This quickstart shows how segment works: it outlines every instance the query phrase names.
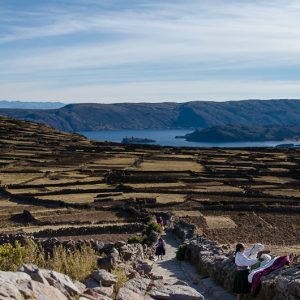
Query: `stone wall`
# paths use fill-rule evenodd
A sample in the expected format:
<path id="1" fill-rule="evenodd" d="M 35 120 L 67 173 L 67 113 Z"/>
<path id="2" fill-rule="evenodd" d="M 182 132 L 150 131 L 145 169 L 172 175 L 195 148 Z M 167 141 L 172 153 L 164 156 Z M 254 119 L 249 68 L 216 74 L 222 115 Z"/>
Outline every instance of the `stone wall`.
<path id="1" fill-rule="evenodd" d="M 234 261 L 234 255 L 232 251 L 230 251 L 228 246 L 222 246 L 219 244 L 210 240 L 197 236 L 186 241 L 187 244 L 186 259 L 190 260 L 198 269 L 198 271 L 202 274 L 210 276 L 213 280 L 226 289 L 231 291 L 233 287 L 234 276 L 236 271 L 236 267 Z M 300 299 L 300 264 L 284 268 L 282 268 L 262 278 L 262 284 L 259 293 L 254 299 L 250 295 L 242 299 L 273 300 L 293 300 Z M 182 232 L 182 230 L 180 231 L 177 227 L 177 231 Z"/>

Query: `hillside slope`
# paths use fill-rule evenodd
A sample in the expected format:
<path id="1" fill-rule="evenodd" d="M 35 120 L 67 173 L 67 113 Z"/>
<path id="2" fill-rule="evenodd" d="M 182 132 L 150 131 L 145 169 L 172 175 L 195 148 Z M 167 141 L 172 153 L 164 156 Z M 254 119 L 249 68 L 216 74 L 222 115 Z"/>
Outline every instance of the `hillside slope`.
<path id="1" fill-rule="evenodd" d="M 300 124 L 300 100 L 270 100 L 266 101 L 258 100 L 246 100 L 244 101 L 212 102 L 208 101 L 198 101 L 183 103 L 131 103 L 109 104 L 74 104 L 68 105 L 59 109 L 43 110 L 29 109 L 0 109 L 0 115 L 4 115 L 27 120 L 41 122 L 61 130 L 68 131 L 93 131 L 109 129 L 156 129 L 179 128 L 204 128 L 215 126 L 230 124 L 241 124 L 246 126 L 261 125 L 296 125 Z"/>
<path id="2" fill-rule="evenodd" d="M 185 136 L 187 141 L 202 142 L 232 142 L 255 141 L 272 141 L 295 140 L 300 140 L 300 126 L 282 126 L 278 125 L 264 126 L 252 126 L 250 127 L 238 125 L 227 125 L 225 126 L 216 126 L 199 130 L 197 130 L 192 133 Z"/>

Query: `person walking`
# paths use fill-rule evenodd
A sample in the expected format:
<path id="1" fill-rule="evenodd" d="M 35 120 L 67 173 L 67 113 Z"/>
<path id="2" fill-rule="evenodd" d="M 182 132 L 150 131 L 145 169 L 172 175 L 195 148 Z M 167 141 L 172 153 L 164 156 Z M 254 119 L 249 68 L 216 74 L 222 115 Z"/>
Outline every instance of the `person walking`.
<path id="1" fill-rule="evenodd" d="M 155 255 L 159 256 L 158 257 L 158 261 L 160 257 L 161 259 L 163 259 L 163 257 L 166 253 L 166 249 L 164 248 L 166 248 L 164 240 L 160 237 L 157 244 L 156 243 L 156 248 Z"/>

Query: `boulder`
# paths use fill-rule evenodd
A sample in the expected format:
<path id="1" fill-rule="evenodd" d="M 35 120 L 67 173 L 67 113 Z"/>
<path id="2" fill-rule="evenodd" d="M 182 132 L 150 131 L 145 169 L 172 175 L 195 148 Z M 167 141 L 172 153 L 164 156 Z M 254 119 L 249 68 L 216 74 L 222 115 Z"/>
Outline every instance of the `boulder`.
<path id="1" fill-rule="evenodd" d="M 296 279 L 290 282 L 288 286 L 288 290 L 292 296 L 299 297 L 300 299 L 300 278 L 299 278 L 297 279 Z"/>
<path id="2" fill-rule="evenodd" d="M 114 244 L 114 249 L 115 247 L 118 251 L 119 250 L 124 246 L 126 246 L 126 242 L 124 241 L 119 241 Z"/>
<path id="3" fill-rule="evenodd" d="M 140 273 L 141 274 L 149 274 L 152 270 L 152 265 L 146 262 L 144 262 L 140 261 L 136 263 L 135 266 L 136 271 Z"/>
<path id="4" fill-rule="evenodd" d="M 130 261 L 131 260 L 133 256 L 133 252 L 132 252 L 129 250 L 125 251 L 123 251 L 122 254 L 122 259 L 126 261 Z"/>
<path id="5" fill-rule="evenodd" d="M 138 294 L 143 295 L 145 294 L 151 282 L 151 280 L 150 279 L 139 277 L 141 278 L 135 278 L 130 280 L 125 283 L 124 287 Z"/>
<path id="6" fill-rule="evenodd" d="M 117 300 L 144 300 L 144 296 L 139 295 L 139 294 L 132 291 L 124 287 L 122 288 L 120 288 L 117 294 L 116 299 Z"/>
<path id="7" fill-rule="evenodd" d="M 31 277 L 32 280 L 42 283 L 46 285 L 49 285 L 48 281 L 46 279 L 43 275 L 39 268 L 36 265 L 24 264 L 19 268 L 18 272 L 23 272 L 27 274 Z"/>
<path id="8" fill-rule="evenodd" d="M 97 261 L 98 267 L 102 269 L 104 269 L 108 271 L 112 270 L 116 265 L 117 261 L 115 257 L 113 255 L 109 255 L 106 257 L 99 257 Z"/>
<path id="9" fill-rule="evenodd" d="M 105 270 L 101 269 L 99 269 L 91 274 L 91 277 L 96 281 L 100 283 L 104 286 L 108 287 L 113 285 L 117 283 L 117 276 L 114 275 Z"/>
<path id="10" fill-rule="evenodd" d="M 99 287 L 93 288 L 94 291 L 99 294 L 102 295 L 110 297 L 113 295 L 114 290 L 113 286 L 109 286 L 111 287 Z"/>
<path id="11" fill-rule="evenodd" d="M 85 285 L 87 288 L 91 288 L 92 289 L 96 288 L 100 286 L 100 282 L 95 280 L 92 278 L 87 278 L 85 281 Z"/>
<path id="12" fill-rule="evenodd" d="M 203 295 L 198 292 L 194 289 L 188 286 L 180 285 L 169 285 L 171 286 L 166 286 L 154 287 L 148 292 L 150 296 L 151 296 L 156 299 L 160 299 L 179 300 L 204 300 L 204 299 Z"/>
<path id="13" fill-rule="evenodd" d="M 84 298 L 84 299 L 95 300 L 111 300 L 113 299 L 104 295 L 102 295 L 96 292 L 96 291 L 92 289 L 88 289 L 80 296 Z"/>
<path id="14" fill-rule="evenodd" d="M 78 288 L 73 282 L 70 278 L 69 276 L 54 271 L 42 269 L 40 269 L 41 272 L 50 285 L 58 289 L 65 295 L 68 297 L 72 297 L 81 294 L 81 292 Z"/>
<path id="15" fill-rule="evenodd" d="M 32 280 L 30 276 L 23 272 L 8 272 L 0 271 L 0 299 L 9 299 L 22 300 L 31 298 L 45 300 L 49 299 L 66 300 L 68 299 L 61 291 L 47 284 L 42 283 Z"/>

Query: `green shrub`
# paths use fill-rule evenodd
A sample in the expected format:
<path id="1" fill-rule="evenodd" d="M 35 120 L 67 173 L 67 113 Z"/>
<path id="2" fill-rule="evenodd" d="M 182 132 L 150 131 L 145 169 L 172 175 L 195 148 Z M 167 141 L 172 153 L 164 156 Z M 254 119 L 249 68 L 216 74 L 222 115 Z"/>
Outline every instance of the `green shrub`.
<path id="1" fill-rule="evenodd" d="M 148 223 L 147 223 L 146 227 L 144 231 L 145 235 L 149 236 L 152 230 L 153 231 L 154 231 L 160 234 L 162 234 L 163 231 L 161 226 L 157 223 L 153 221 Z"/>
<path id="2" fill-rule="evenodd" d="M 0 247 L 0 269 L 4 271 L 16 271 L 21 264 L 22 264 L 25 253 L 24 249 L 17 241 L 13 247 L 11 244 L 5 244 L 1 246 Z"/>
<path id="3" fill-rule="evenodd" d="M 177 260 L 180 260 L 181 261 L 185 259 L 189 259 L 190 254 L 190 250 L 188 248 L 187 244 L 182 244 L 182 246 L 181 244 L 177 250 L 176 255 Z"/>
<path id="4" fill-rule="evenodd" d="M 129 238 L 128 239 L 128 244 L 142 243 L 144 239 L 144 237 L 142 236 L 134 236 Z"/>

